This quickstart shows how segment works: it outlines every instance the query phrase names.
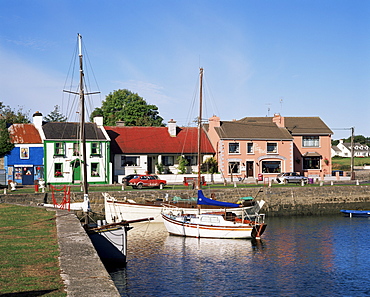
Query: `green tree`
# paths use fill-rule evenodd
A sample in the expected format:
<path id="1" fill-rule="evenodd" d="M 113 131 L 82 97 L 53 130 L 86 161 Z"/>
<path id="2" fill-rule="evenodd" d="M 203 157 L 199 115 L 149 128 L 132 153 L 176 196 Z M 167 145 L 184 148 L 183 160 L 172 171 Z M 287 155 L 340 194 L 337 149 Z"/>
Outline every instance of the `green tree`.
<path id="1" fill-rule="evenodd" d="M 218 172 L 218 164 L 217 160 L 213 157 L 209 157 L 211 158 L 207 158 L 201 165 L 201 172 L 204 173 L 208 173 L 213 174 Z"/>
<path id="2" fill-rule="evenodd" d="M 10 136 L 8 129 L 9 126 L 15 123 L 30 123 L 29 119 L 28 114 L 23 112 L 23 108 L 21 107 L 17 110 L 13 110 L 10 106 L 6 106 L 0 101 L 0 157 L 2 157 L 8 153 L 13 149 L 14 145 L 15 144 L 11 143 Z"/>
<path id="3" fill-rule="evenodd" d="M 63 115 L 60 111 L 60 109 L 58 105 L 55 105 L 54 108 L 54 110 L 46 116 L 44 118 L 45 121 L 48 122 L 65 122 L 67 121 L 67 117 Z"/>
<path id="4" fill-rule="evenodd" d="M 10 136 L 5 119 L 0 119 L 0 157 L 2 157 L 8 153 L 14 148 L 14 144 L 10 142 Z"/>
<path id="5" fill-rule="evenodd" d="M 0 101 L 0 109 L 1 119 L 5 119 L 6 124 L 10 125 L 14 123 L 30 123 L 29 116 L 29 111 L 25 113 L 24 111 L 23 113 L 23 108 L 21 107 L 17 110 L 12 109 L 10 106 L 5 106 L 2 101 L 1 103 Z"/>
<path id="6" fill-rule="evenodd" d="M 91 114 L 90 120 L 92 121 L 94 117 L 98 115 L 103 116 L 103 124 L 107 126 L 115 126 L 117 121 L 123 121 L 126 126 L 164 126 L 163 122 L 163 118 L 159 116 L 158 107 L 154 105 L 150 105 L 141 97 L 136 93 L 134 93 L 126 89 L 119 89 L 107 95 L 100 108 L 96 108 Z"/>
<path id="7" fill-rule="evenodd" d="M 179 164 L 178 169 L 180 172 L 180 174 L 185 174 L 187 170 L 187 166 L 189 162 L 188 162 L 184 156 L 181 155 L 177 157 L 177 160 Z"/>

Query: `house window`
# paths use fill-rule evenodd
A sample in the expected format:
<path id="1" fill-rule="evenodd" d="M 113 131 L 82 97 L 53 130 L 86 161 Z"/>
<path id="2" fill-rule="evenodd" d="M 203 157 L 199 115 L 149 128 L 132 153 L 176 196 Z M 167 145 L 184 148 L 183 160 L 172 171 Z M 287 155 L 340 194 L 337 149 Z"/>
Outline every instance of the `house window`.
<path id="1" fill-rule="evenodd" d="M 277 143 L 267 143 L 267 153 L 277 153 Z"/>
<path id="2" fill-rule="evenodd" d="M 62 142 L 56 142 L 54 146 L 54 155 L 57 156 L 64 156 L 65 154 L 64 143 Z"/>
<path id="3" fill-rule="evenodd" d="M 163 165 L 168 166 L 173 166 L 174 164 L 174 157 L 172 156 L 164 156 L 163 155 L 162 160 Z"/>
<path id="4" fill-rule="evenodd" d="M 249 154 L 253 154 L 254 152 L 253 147 L 253 143 L 247 143 L 247 153 Z"/>
<path id="5" fill-rule="evenodd" d="M 240 152 L 239 149 L 239 143 L 235 143 L 237 142 L 233 143 L 229 143 L 229 153 L 232 154 L 238 154 Z"/>
<path id="6" fill-rule="evenodd" d="M 320 146 L 319 141 L 319 136 L 303 136 L 302 141 L 302 146 L 305 147 L 318 147 Z"/>
<path id="7" fill-rule="evenodd" d="M 280 173 L 281 171 L 281 161 L 262 161 L 262 173 Z"/>
<path id="8" fill-rule="evenodd" d="M 186 157 L 185 155 L 185 158 L 188 162 L 187 166 L 190 166 L 197 165 L 197 156 L 191 156 L 187 155 Z"/>
<path id="9" fill-rule="evenodd" d="M 91 155 L 100 155 L 101 153 L 100 143 L 98 142 L 92 142 L 91 145 Z"/>
<path id="10" fill-rule="evenodd" d="M 73 143 L 73 156 L 80 156 L 79 143 Z"/>
<path id="11" fill-rule="evenodd" d="M 320 169 L 320 157 L 304 157 L 303 160 L 303 169 Z"/>
<path id="12" fill-rule="evenodd" d="M 129 166 L 139 166 L 139 156 L 122 156 L 121 159 L 121 165 L 122 167 Z"/>
<path id="13" fill-rule="evenodd" d="M 58 177 L 63 177 L 63 164 L 61 163 L 55 163 L 54 166 L 54 177 L 60 178 Z"/>
<path id="14" fill-rule="evenodd" d="M 240 162 L 234 161 L 230 162 L 229 161 L 228 166 L 229 174 L 240 174 Z"/>
<path id="15" fill-rule="evenodd" d="M 91 176 L 93 177 L 97 177 L 101 176 L 99 174 L 99 163 L 91 163 Z"/>

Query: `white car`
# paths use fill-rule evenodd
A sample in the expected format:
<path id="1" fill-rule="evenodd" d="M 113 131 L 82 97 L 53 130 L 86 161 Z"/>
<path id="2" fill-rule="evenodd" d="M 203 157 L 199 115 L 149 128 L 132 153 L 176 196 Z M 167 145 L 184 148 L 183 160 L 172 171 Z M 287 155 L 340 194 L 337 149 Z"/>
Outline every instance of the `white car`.
<path id="1" fill-rule="evenodd" d="M 280 183 L 285 183 L 283 184 L 292 183 L 301 183 L 303 180 L 304 184 L 308 182 L 308 178 L 299 174 L 295 172 L 285 172 L 287 173 L 282 173 L 277 176 L 276 180 Z"/>

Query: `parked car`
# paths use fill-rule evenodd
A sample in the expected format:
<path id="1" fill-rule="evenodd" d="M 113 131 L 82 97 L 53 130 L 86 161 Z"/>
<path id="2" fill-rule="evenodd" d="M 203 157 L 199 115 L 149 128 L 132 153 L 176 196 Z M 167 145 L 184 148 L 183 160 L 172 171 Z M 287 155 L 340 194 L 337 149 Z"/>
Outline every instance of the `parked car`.
<path id="1" fill-rule="evenodd" d="M 135 188 L 140 189 L 144 187 L 158 187 L 161 189 L 163 189 L 167 182 L 164 180 L 159 179 L 158 176 L 154 175 L 136 175 L 134 178 L 129 181 L 129 185 L 133 187 L 131 188 Z"/>
<path id="2" fill-rule="evenodd" d="M 303 180 L 304 184 L 308 182 L 308 178 L 299 174 L 295 172 L 285 172 L 287 173 L 282 173 L 277 176 L 276 180 L 280 183 L 285 183 L 283 184 L 292 183 L 301 183 Z"/>
<path id="3" fill-rule="evenodd" d="M 138 175 L 136 174 L 132 174 L 128 175 L 122 178 L 122 184 L 126 185 L 125 186 L 129 184 L 129 181 L 135 177 L 136 176 Z"/>

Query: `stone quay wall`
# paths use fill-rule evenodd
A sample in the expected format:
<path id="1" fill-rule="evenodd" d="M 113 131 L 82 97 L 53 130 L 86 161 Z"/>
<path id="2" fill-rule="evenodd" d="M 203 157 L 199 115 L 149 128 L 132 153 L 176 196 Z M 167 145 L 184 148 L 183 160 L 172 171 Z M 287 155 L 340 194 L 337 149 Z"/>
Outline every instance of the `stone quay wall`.
<path id="1" fill-rule="evenodd" d="M 299 187 L 301 186 L 286 187 L 264 187 L 260 188 L 256 187 L 217 189 L 204 189 L 203 192 L 209 198 L 213 193 L 218 201 L 235 202 L 241 197 L 251 196 L 260 199 L 264 199 L 266 203 L 261 212 L 269 216 L 285 216 L 338 214 L 341 209 L 352 209 L 356 210 L 365 209 L 370 209 L 370 186 L 366 185 L 337 185 L 333 186 Z M 139 202 L 172 199 L 175 195 L 182 198 L 197 197 L 196 190 L 178 190 L 165 189 L 161 190 L 146 190 L 134 191 L 126 190 L 108 193 L 118 200 L 130 199 Z M 11 194 L 5 195 L 0 195 L 0 202 L 28 205 L 44 203 L 52 203 L 51 193 L 19 194 L 12 192 Z M 101 192 L 91 192 L 89 195 L 93 211 L 97 213 L 104 213 L 104 199 Z M 72 193 L 71 198 L 71 202 L 81 202 L 83 198 L 83 193 Z M 57 194 L 57 201 L 61 201 L 62 196 Z"/>

